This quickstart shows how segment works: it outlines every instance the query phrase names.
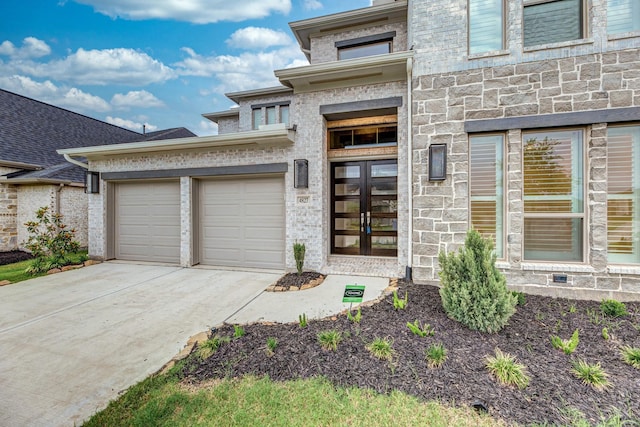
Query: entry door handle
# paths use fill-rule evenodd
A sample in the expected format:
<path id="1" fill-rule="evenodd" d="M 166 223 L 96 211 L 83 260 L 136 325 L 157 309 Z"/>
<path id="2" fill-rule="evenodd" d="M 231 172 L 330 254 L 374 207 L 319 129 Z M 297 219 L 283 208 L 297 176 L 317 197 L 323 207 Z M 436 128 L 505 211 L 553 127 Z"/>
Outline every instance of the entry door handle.
<path id="1" fill-rule="evenodd" d="M 363 232 L 365 231 L 366 221 L 365 213 L 363 212 L 361 212 L 361 232 Z"/>
<path id="2" fill-rule="evenodd" d="M 366 234 L 369 235 L 371 234 L 371 213 L 369 210 L 367 213 L 367 221 Z"/>

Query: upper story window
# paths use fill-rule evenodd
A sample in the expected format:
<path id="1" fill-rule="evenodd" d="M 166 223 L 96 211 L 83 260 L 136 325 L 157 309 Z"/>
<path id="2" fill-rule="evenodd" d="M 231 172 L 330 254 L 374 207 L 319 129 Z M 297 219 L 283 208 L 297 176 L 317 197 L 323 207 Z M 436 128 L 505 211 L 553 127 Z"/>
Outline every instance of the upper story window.
<path id="1" fill-rule="evenodd" d="M 575 40 L 581 39 L 585 37 L 584 10 L 583 0 L 544 0 L 542 1 L 528 2 L 524 4 L 523 23 L 523 29 L 524 47 Z"/>
<path id="2" fill-rule="evenodd" d="M 388 54 L 392 52 L 393 47 L 392 44 L 396 33 L 395 31 L 382 34 L 362 37 L 355 39 L 345 40 L 336 42 L 335 45 L 338 51 L 338 59 L 341 60 L 351 59 L 382 54 Z"/>
<path id="3" fill-rule="evenodd" d="M 469 26 L 469 54 L 477 54 L 492 51 L 500 50 L 504 48 L 503 0 L 469 0 L 468 4 L 469 8 L 468 20 Z"/>
<path id="4" fill-rule="evenodd" d="M 608 34 L 625 33 L 635 31 L 640 31 L 640 2 L 637 0 L 608 0 L 607 5 L 607 30 Z"/>
<path id="5" fill-rule="evenodd" d="M 284 123 L 288 125 L 289 121 L 289 101 L 284 101 L 275 103 L 252 105 L 252 130 L 258 130 L 260 125 L 269 125 L 279 123 Z"/>

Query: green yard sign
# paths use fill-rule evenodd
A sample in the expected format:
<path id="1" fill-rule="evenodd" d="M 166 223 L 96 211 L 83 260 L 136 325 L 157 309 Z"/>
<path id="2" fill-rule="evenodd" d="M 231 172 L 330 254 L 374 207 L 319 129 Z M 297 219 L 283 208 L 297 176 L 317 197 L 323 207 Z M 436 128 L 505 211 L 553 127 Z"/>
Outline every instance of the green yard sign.
<path id="1" fill-rule="evenodd" d="M 361 285 L 346 285 L 343 297 L 343 303 L 362 303 L 365 289 L 365 286 Z"/>

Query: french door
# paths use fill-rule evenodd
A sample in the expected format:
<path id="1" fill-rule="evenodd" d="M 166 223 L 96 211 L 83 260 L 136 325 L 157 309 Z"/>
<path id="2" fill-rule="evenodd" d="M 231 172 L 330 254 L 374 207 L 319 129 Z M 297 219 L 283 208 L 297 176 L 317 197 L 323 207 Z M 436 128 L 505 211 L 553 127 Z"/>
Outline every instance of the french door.
<path id="1" fill-rule="evenodd" d="M 387 160 L 342 162 L 331 164 L 331 252 L 337 254 L 397 257 L 397 160 Z"/>

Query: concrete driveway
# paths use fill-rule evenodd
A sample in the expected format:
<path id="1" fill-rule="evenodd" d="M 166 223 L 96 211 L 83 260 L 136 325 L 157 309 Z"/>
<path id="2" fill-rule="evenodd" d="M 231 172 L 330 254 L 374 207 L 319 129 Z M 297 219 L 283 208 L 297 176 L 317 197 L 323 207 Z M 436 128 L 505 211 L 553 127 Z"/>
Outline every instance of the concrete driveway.
<path id="1" fill-rule="evenodd" d="M 180 351 L 190 336 L 223 322 L 252 300 L 279 276 L 262 272 L 241 272 L 116 263 L 109 262 L 0 288 L 0 426 L 69 426 L 81 424 L 83 420 L 104 407 L 122 391 L 156 371 Z"/>

